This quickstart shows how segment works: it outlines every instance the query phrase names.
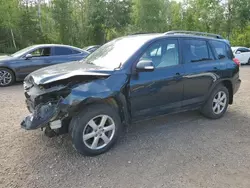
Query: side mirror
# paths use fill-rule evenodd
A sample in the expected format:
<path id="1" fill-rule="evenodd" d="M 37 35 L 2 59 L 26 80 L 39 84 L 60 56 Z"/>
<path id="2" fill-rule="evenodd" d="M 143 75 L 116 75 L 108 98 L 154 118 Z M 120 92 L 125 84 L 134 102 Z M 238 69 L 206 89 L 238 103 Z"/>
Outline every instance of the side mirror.
<path id="1" fill-rule="evenodd" d="M 236 51 L 236 54 L 241 54 L 241 52 L 240 51 Z"/>
<path id="2" fill-rule="evenodd" d="M 27 59 L 31 59 L 32 57 L 32 55 L 30 54 L 26 54 L 25 57 L 26 61 Z"/>
<path id="3" fill-rule="evenodd" d="M 155 68 L 152 61 L 150 60 L 141 60 L 137 63 L 136 68 L 136 70 L 140 72 L 150 72 L 154 71 Z"/>

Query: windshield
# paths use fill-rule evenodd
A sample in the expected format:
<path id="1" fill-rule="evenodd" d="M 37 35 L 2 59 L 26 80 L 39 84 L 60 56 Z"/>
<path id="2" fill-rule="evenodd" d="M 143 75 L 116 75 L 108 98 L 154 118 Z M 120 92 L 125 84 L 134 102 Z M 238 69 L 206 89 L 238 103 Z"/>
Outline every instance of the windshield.
<path id="1" fill-rule="evenodd" d="M 18 57 L 23 55 L 31 49 L 35 47 L 34 46 L 30 46 L 30 47 L 25 48 L 19 51 L 18 51 L 10 56 L 14 57 Z"/>
<path id="2" fill-rule="evenodd" d="M 113 69 L 121 67 L 141 46 L 151 38 L 152 38 L 152 34 L 151 37 L 147 36 L 132 36 L 123 38 L 119 38 L 111 41 L 102 46 L 94 52 L 87 57 L 85 61 L 86 63 L 93 64 L 97 66 L 109 68 Z"/>

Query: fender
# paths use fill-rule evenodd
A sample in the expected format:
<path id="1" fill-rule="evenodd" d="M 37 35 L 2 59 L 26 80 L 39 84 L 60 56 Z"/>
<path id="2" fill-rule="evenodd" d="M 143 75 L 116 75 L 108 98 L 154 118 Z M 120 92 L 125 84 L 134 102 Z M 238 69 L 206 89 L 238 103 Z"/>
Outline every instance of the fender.
<path id="1" fill-rule="evenodd" d="M 107 103 L 114 107 L 114 108 L 118 109 L 121 119 L 124 123 L 129 124 L 131 120 L 128 105 L 127 95 L 127 91 L 126 86 L 128 82 L 128 76 L 124 74 L 118 74 L 103 80 L 95 80 L 91 82 L 79 85 L 72 89 L 70 94 L 65 98 L 62 101 L 60 105 L 61 110 L 68 113 L 70 117 L 71 116 L 76 114 L 83 110 L 87 106 L 85 105 L 90 105 L 96 103 Z M 123 85 L 123 87 L 119 86 Z"/>

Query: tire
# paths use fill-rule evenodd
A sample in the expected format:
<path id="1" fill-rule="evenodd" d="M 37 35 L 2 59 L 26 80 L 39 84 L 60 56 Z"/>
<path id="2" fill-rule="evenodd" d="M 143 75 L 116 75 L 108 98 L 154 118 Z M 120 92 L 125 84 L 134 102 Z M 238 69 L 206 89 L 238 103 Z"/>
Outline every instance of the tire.
<path id="1" fill-rule="evenodd" d="M 87 107 L 81 112 L 77 116 L 73 117 L 73 118 L 70 124 L 69 131 L 72 139 L 73 147 L 80 153 L 87 156 L 95 156 L 103 153 L 109 151 L 116 142 L 121 133 L 122 129 L 122 124 L 119 116 L 117 111 L 109 105 L 103 104 L 95 104 Z M 103 127 L 101 121 L 107 118 Z M 107 131 L 107 130 L 112 128 L 114 130 Z M 107 137 L 111 141 L 107 142 Z M 114 124 L 114 126 L 111 125 Z"/>
<path id="2" fill-rule="evenodd" d="M 15 81 L 15 76 L 13 72 L 9 69 L 5 68 L 0 68 L 0 87 L 6 87 L 12 85 Z M 5 77 L 2 77 L 3 76 Z M 9 79 L 6 79 L 7 78 Z"/>
<path id="3" fill-rule="evenodd" d="M 209 98 L 201 110 L 201 113 L 206 117 L 212 119 L 218 119 L 222 117 L 225 113 L 228 107 L 229 99 L 229 94 L 228 90 L 224 85 L 220 84 L 221 85 L 216 86 L 212 92 Z M 225 100 L 221 100 L 221 101 L 222 102 L 218 102 L 219 100 L 217 99 L 219 95 L 221 96 L 225 96 Z M 224 106 L 222 109 L 222 104 L 224 104 Z M 217 102 L 216 102 L 213 100 L 217 100 Z M 222 99 L 224 97 L 220 98 Z M 216 106 L 217 103 L 217 108 Z M 218 106 L 219 104 L 219 108 Z"/>
<path id="4" fill-rule="evenodd" d="M 250 57 L 247 63 L 247 65 L 250 65 Z"/>

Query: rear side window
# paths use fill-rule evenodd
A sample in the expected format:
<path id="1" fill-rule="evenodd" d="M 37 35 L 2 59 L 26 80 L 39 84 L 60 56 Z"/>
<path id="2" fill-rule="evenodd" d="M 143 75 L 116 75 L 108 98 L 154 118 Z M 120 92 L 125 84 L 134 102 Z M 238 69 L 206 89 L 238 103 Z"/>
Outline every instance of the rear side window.
<path id="1" fill-rule="evenodd" d="M 215 55 L 217 59 L 222 59 L 227 58 L 232 59 L 233 57 L 233 55 L 231 49 L 226 43 L 218 41 L 210 41 L 210 43 L 214 49 L 215 51 Z"/>
<path id="2" fill-rule="evenodd" d="M 73 52 L 70 48 L 60 47 L 55 47 L 54 50 L 54 55 L 68 55 L 73 54 Z"/>
<path id="3" fill-rule="evenodd" d="M 212 55 L 211 50 L 208 45 L 206 41 L 204 40 L 190 39 L 182 41 L 185 43 L 183 45 L 185 62 L 188 63 L 200 62 L 209 60 L 213 60 L 213 59 Z"/>

